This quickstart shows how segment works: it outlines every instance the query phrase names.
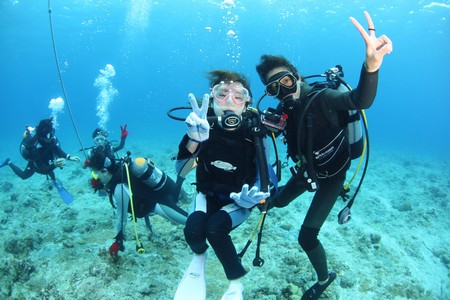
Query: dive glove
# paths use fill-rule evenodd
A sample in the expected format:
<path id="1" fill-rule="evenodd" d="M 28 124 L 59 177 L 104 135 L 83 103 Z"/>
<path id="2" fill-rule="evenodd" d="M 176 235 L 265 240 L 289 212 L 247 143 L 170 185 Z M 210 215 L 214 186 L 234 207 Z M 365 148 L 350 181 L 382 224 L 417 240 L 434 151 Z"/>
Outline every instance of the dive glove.
<path id="1" fill-rule="evenodd" d="M 120 231 L 115 238 L 115 242 L 110 246 L 109 251 L 110 255 L 114 257 L 117 257 L 119 251 L 123 252 L 125 249 L 124 245 L 123 244 L 124 237 L 122 231 Z"/>
<path id="2" fill-rule="evenodd" d="M 59 158 L 57 159 L 53 162 L 53 163 L 56 169 L 56 167 L 59 167 L 61 170 L 64 167 L 65 163 L 65 159 L 63 158 Z"/>
<path id="3" fill-rule="evenodd" d="M 209 94 L 204 94 L 201 108 L 199 108 L 197 101 L 194 95 L 191 92 L 188 96 L 192 109 L 193 110 L 186 119 L 185 122 L 187 125 L 187 134 L 190 139 L 200 143 L 207 140 L 209 138 L 209 134 L 210 126 L 207 120 L 207 112 L 209 104 Z"/>
<path id="4" fill-rule="evenodd" d="M 127 125 L 126 123 L 123 127 L 121 126 L 120 125 L 121 131 L 121 140 L 125 140 L 128 135 L 127 126 Z"/>
<path id="5" fill-rule="evenodd" d="M 236 204 L 242 207 L 247 208 L 251 208 L 260 203 L 261 200 L 264 200 L 270 196 L 270 192 L 260 192 L 258 186 L 253 186 L 249 191 L 249 186 L 248 184 L 244 184 L 242 188 L 242 191 L 238 193 L 233 193 L 235 192 L 230 193 L 230 198 L 235 201 Z"/>
<path id="6" fill-rule="evenodd" d="M 114 257 L 117 257 L 118 255 L 118 251 L 124 252 L 125 248 L 122 241 L 116 241 L 110 246 L 109 251 L 110 255 Z"/>

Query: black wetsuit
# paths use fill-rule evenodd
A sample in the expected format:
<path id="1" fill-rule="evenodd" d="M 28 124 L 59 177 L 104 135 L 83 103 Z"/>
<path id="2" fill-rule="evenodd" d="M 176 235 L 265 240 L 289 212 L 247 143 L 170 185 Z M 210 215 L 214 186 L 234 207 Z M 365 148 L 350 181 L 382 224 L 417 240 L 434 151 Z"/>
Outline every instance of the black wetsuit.
<path id="1" fill-rule="evenodd" d="M 57 158 L 66 158 L 69 156 L 61 148 L 59 141 L 54 137 L 48 142 L 38 140 L 34 145 L 27 149 L 27 157 L 29 161 L 25 170 L 22 170 L 11 162 L 9 165 L 16 175 L 23 179 L 26 179 L 30 177 L 35 173 L 47 175 L 55 182 L 55 177 L 54 170 L 56 167 L 54 164 L 54 160 Z"/>
<path id="2" fill-rule="evenodd" d="M 326 280 L 328 276 L 327 260 L 323 246 L 317 238 L 319 231 L 335 203 L 342 189 L 346 174 L 350 165 L 348 140 L 344 135 L 339 146 L 335 145 L 332 148 L 336 155 L 326 163 L 320 164 L 316 156 L 313 164 L 320 188 L 316 191 L 303 223 L 298 238 L 298 242 L 307 254 L 317 274 L 320 281 Z M 358 87 L 350 92 L 343 93 L 332 89 L 328 89 L 319 94 L 311 105 L 311 109 L 314 113 L 314 134 L 313 151 L 317 152 L 322 147 L 327 144 L 338 130 L 345 128 L 345 121 L 342 117 L 346 115 L 348 110 L 369 108 L 375 99 L 378 80 L 378 72 L 368 73 L 363 66 Z M 304 177 L 300 176 L 290 177 L 286 185 L 280 188 L 279 193 L 273 198 L 273 206 L 278 207 L 284 207 L 307 190 Z M 288 153 L 294 161 L 298 160 L 297 127 L 296 119 L 304 106 L 300 105 L 290 111 L 285 134 L 288 146 Z M 304 103 L 312 87 L 303 82 L 300 97 L 297 102 Z M 302 151 L 307 148 L 305 138 L 305 127 L 303 124 L 301 135 L 301 145 Z"/>
<path id="3" fill-rule="evenodd" d="M 193 210 L 188 217 L 184 231 L 186 241 L 194 253 L 203 254 L 208 248 L 207 241 L 209 242 L 221 263 L 228 279 L 233 280 L 244 276 L 246 272 L 238 257 L 236 249 L 229 234 L 249 217 L 251 213 L 251 209 L 240 207 L 229 197 L 231 192 L 240 192 L 244 184 L 251 186 L 259 183 L 256 160 L 255 147 L 247 127 L 244 125 L 235 131 L 227 131 L 217 126 L 213 126 L 210 130 L 210 135 L 208 140 L 200 145 L 200 151 L 196 154 L 198 159 L 198 165 L 196 169 L 197 189 L 198 193 L 194 202 Z M 187 136 L 185 136 L 179 147 L 178 159 L 182 160 L 192 156 L 186 149 Z"/>

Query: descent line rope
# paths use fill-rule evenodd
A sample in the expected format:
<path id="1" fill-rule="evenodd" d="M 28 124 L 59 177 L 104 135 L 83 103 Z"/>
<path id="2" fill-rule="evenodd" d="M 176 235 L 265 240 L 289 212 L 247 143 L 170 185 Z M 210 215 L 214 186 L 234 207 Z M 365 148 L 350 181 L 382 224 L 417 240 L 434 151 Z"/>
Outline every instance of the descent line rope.
<path id="1" fill-rule="evenodd" d="M 75 122 L 72 112 L 68 97 L 66 92 L 65 87 L 63 80 L 61 71 L 58 57 L 56 47 L 54 35 L 52 17 L 52 12 L 50 0 L 48 0 L 48 7 L 49 19 L 51 36 L 54 55 L 58 73 L 59 79 L 61 86 L 64 98 L 67 104 L 67 106 L 71 121 L 76 134 L 77 138 L 82 150 L 85 157 L 86 158 L 88 157 L 87 156 L 76 125 Z"/>

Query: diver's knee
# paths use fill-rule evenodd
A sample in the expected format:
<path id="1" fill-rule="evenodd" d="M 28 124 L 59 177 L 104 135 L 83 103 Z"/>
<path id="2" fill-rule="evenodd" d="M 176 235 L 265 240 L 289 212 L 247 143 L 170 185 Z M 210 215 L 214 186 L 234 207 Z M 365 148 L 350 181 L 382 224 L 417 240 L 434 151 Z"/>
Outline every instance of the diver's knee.
<path id="1" fill-rule="evenodd" d="M 197 254 L 202 254 L 207 250 L 208 246 L 206 242 L 205 224 L 206 214 L 202 212 L 198 211 L 191 214 L 188 218 L 184 229 L 184 233 L 185 239 L 188 244 L 193 252 Z"/>
<path id="2" fill-rule="evenodd" d="M 184 230 L 186 232 L 200 232 L 200 231 L 204 232 L 205 223 L 206 219 L 206 215 L 204 212 L 198 211 L 194 211 L 196 212 L 191 213 L 187 219 L 186 222 Z"/>
<path id="3" fill-rule="evenodd" d="M 214 217 L 209 219 L 207 223 L 206 230 L 206 236 L 208 240 L 213 243 L 216 240 L 221 240 L 223 236 L 228 235 L 232 229 L 232 221 L 230 216 L 224 211 L 220 211 Z"/>
<path id="4" fill-rule="evenodd" d="M 317 238 L 320 229 L 313 228 L 307 227 L 302 225 L 298 238 L 298 242 L 303 250 L 305 251 L 309 251 L 313 249 L 318 246 L 319 242 Z"/>

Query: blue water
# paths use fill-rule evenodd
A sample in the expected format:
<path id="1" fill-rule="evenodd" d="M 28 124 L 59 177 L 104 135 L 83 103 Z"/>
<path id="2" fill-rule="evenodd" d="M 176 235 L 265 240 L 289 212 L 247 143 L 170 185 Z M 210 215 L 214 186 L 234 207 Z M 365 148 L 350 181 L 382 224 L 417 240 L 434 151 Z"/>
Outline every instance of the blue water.
<path id="1" fill-rule="evenodd" d="M 379 89 L 375 103 L 367 112 L 373 148 L 445 156 L 450 149 L 448 112 L 450 108 L 448 90 L 450 79 L 450 25 L 450 1 L 433 2 L 429 1 L 301 1 L 273 0 L 235 1 L 235 6 L 217 1 L 117 1 L 87 1 L 51 1 L 53 28 L 60 69 L 67 95 L 64 112 L 58 116 L 58 137 L 69 152 L 80 148 L 70 117 L 71 112 L 82 142 L 87 146 L 92 144 L 90 136 L 99 121 L 96 108 L 100 90 L 93 84 L 107 64 L 114 66 L 116 74 L 109 82 L 118 93 L 106 107 L 109 114 L 106 125 L 113 138 L 119 139 L 119 125 L 127 123 L 130 133 L 128 141 L 130 145 L 151 140 L 178 141 L 184 132 L 184 124 L 167 118 L 166 111 L 173 107 L 187 104 L 187 93 L 192 92 L 199 96 L 208 91 L 208 84 L 204 76 L 205 72 L 215 69 L 228 69 L 241 72 L 250 76 L 254 97 L 262 96 L 263 88 L 254 69 L 261 54 L 281 54 L 293 61 L 303 75 L 318 74 L 337 64 L 344 65 L 345 78 L 351 85 L 356 86 L 365 51 L 363 39 L 347 17 L 354 16 L 366 27 L 363 10 L 371 13 L 378 34 L 386 33 L 394 43 L 394 52 L 385 57 L 380 73 Z M 23 0 L 1 0 L 0 5 L 0 124 L 2 141 L 16 149 L 26 125 L 37 124 L 39 120 L 50 116 L 51 111 L 48 107 L 51 98 L 65 97 L 62 91 L 54 56 L 47 1 Z"/>

